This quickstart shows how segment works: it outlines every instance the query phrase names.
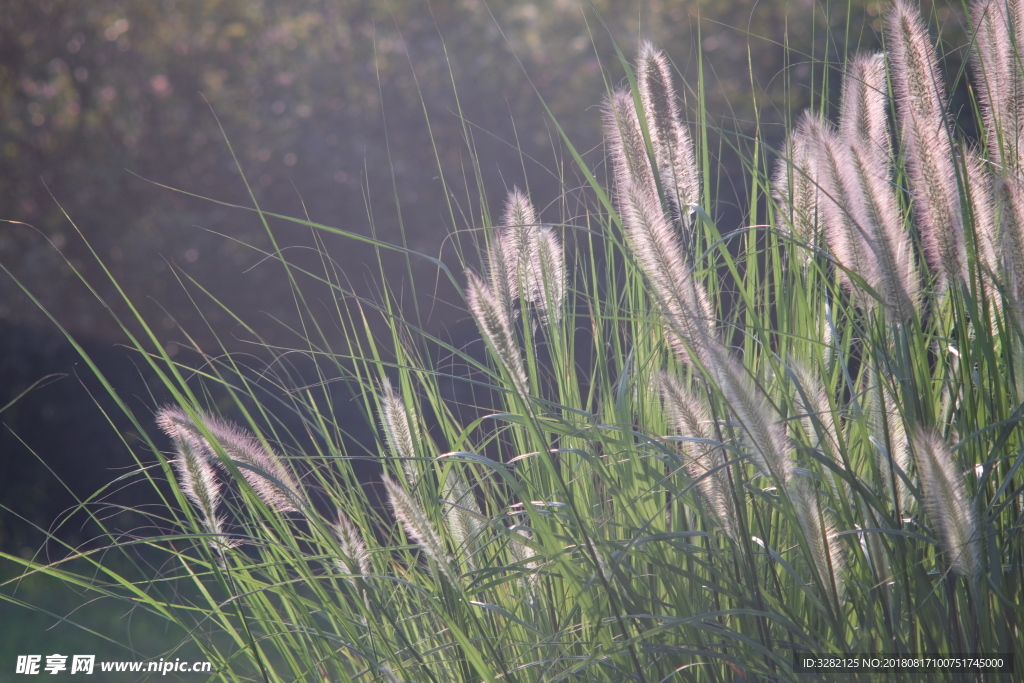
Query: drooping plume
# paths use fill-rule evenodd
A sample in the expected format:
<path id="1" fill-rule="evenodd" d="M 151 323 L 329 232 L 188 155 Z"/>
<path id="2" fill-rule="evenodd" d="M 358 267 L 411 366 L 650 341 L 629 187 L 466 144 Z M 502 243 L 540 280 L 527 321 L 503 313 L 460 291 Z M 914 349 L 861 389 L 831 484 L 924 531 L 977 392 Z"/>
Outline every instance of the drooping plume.
<path id="1" fill-rule="evenodd" d="M 475 496 L 462 475 L 453 467 L 448 472 L 442 494 L 445 507 L 444 514 L 445 523 L 460 552 L 464 556 L 466 564 L 471 570 L 475 568 L 474 552 L 478 535 L 483 527 L 481 520 L 482 516 Z"/>
<path id="2" fill-rule="evenodd" d="M 737 541 L 738 524 L 735 504 L 727 470 L 723 467 L 726 463 L 723 444 L 715 445 L 705 442 L 716 440 L 711 426 L 712 421 L 706 407 L 677 380 L 668 374 L 663 374 L 661 383 L 663 400 L 669 425 L 681 436 L 702 441 L 682 441 L 681 447 L 688 460 L 688 468 L 709 513 L 726 535 Z"/>
<path id="3" fill-rule="evenodd" d="M 745 369 L 732 353 L 720 346 L 713 349 L 711 373 L 716 385 L 720 388 L 737 419 L 742 432 L 752 451 L 754 462 L 765 476 L 770 476 L 777 484 L 784 485 L 792 476 L 792 445 L 775 407 L 771 405 L 766 394 L 752 380 Z"/>
<path id="4" fill-rule="evenodd" d="M 953 572 L 976 579 L 981 570 L 980 543 L 974 509 L 967 495 L 962 476 L 956 470 L 953 453 L 939 436 L 933 432 L 920 430 L 914 438 L 914 457 L 923 490 L 925 506 L 930 521 L 938 533 L 946 554 L 947 564 Z"/>
<path id="5" fill-rule="evenodd" d="M 272 450 L 263 446 L 254 435 L 237 426 L 213 416 L 200 414 L 202 425 L 216 443 L 216 447 L 204 437 L 203 430 L 194 423 L 185 412 L 177 408 L 167 408 L 160 412 L 165 425 L 174 425 L 183 430 L 193 442 L 201 447 L 207 460 L 228 469 L 217 454 L 218 447 L 238 468 L 242 475 L 265 504 L 279 512 L 295 511 L 304 506 L 302 492 L 288 468 Z M 167 428 L 161 425 L 166 433 Z"/>
<path id="6" fill-rule="evenodd" d="M 431 567 L 438 570 L 454 585 L 459 585 L 448 558 L 444 550 L 440 537 L 422 509 L 396 481 L 384 474 L 383 482 L 388 495 L 389 504 L 408 536 L 420 546 L 429 559 Z"/>
<path id="7" fill-rule="evenodd" d="M 156 421 L 161 430 L 173 440 L 177 457 L 172 461 L 182 491 L 202 514 L 204 527 L 212 534 L 224 534 L 224 519 L 218 515 L 216 510 L 220 502 L 220 484 L 217 479 L 216 474 L 205 453 L 205 444 L 196 440 L 194 434 L 179 425 L 184 412 L 175 407 L 167 407 L 158 411 Z M 224 541 L 216 540 L 210 543 L 216 549 L 228 546 Z"/>
<path id="8" fill-rule="evenodd" d="M 484 281 L 471 271 L 467 271 L 468 284 L 466 294 L 470 309 L 484 338 L 512 380 L 514 389 L 524 402 L 528 400 L 529 386 L 521 354 L 515 340 L 507 309 L 499 304 L 493 293 Z"/>
<path id="9" fill-rule="evenodd" d="M 672 72 L 667 58 L 662 51 L 649 42 L 644 42 L 640 48 L 637 64 L 637 78 L 639 94 L 650 133 L 659 177 L 670 201 L 672 210 L 680 217 L 685 218 L 689 212 L 688 205 L 700 203 L 700 184 L 691 137 L 686 127 L 681 121 L 678 101 L 672 80 Z"/>
<path id="10" fill-rule="evenodd" d="M 886 18 L 887 43 L 890 53 L 891 69 L 916 216 L 929 264 L 936 276 L 939 292 L 964 280 L 967 276 L 963 226 L 954 154 L 945 113 L 946 101 L 935 52 L 920 14 L 907 0 L 897 0 Z"/>
<path id="11" fill-rule="evenodd" d="M 830 514 L 820 506 L 816 488 L 808 477 L 800 477 L 793 480 L 787 488 L 799 525 L 810 548 L 814 569 L 829 601 L 835 610 L 839 610 L 843 593 L 845 566 L 845 558 Z"/>
<path id="12" fill-rule="evenodd" d="M 836 414 L 831 407 L 827 392 L 820 376 L 798 360 L 790 358 L 789 364 L 796 382 L 794 400 L 802 414 L 801 421 L 805 433 L 810 440 L 812 445 L 838 464 L 839 442 L 839 435 L 836 422 Z"/>
<path id="13" fill-rule="evenodd" d="M 870 384 L 867 390 L 868 420 L 873 442 L 875 442 L 880 483 L 885 493 L 894 504 L 898 503 L 900 512 L 905 516 L 913 501 L 913 495 L 905 480 L 911 476 L 911 455 L 910 446 L 903 419 L 894 395 L 890 377 L 884 373 L 871 369 L 869 374 Z"/>

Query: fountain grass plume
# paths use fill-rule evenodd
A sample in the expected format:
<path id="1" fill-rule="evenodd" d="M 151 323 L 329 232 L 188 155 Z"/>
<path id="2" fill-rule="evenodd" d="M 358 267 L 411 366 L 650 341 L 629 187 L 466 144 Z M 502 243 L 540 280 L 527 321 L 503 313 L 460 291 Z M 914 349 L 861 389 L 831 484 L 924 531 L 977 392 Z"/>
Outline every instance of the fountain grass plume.
<path id="1" fill-rule="evenodd" d="M 529 387 L 521 353 L 515 339 L 511 322 L 506 308 L 500 305 L 492 291 L 482 279 L 471 271 L 467 271 L 467 285 L 466 296 L 470 310 L 487 344 L 510 377 L 514 389 L 524 403 L 528 403 Z"/>
<path id="2" fill-rule="evenodd" d="M 385 474 L 382 480 L 388 495 L 388 502 L 398 520 L 407 534 L 426 554 L 431 568 L 438 571 L 454 586 L 458 586 L 458 580 L 452 569 L 450 559 L 444 551 L 443 544 L 440 536 L 427 517 L 425 512 L 397 482 Z"/>
<path id="3" fill-rule="evenodd" d="M 688 461 L 688 469 L 700 492 L 708 512 L 725 534 L 737 542 L 738 525 L 736 508 L 729 473 L 724 467 L 726 463 L 723 444 L 717 442 L 712 427 L 712 419 L 706 407 L 683 386 L 682 382 L 664 372 L 661 377 L 662 398 L 669 426 L 679 435 L 687 439 L 681 442 L 681 448 Z"/>
<path id="4" fill-rule="evenodd" d="M 888 128 L 887 83 L 884 53 L 857 55 L 847 66 L 840 103 L 839 132 L 842 139 L 848 144 L 861 145 L 880 157 L 884 164 L 891 163 L 892 147 Z"/>
<path id="5" fill-rule="evenodd" d="M 817 489 L 807 475 L 793 478 L 787 488 L 798 523 L 811 552 L 812 567 L 824 592 L 826 600 L 830 603 L 834 612 L 840 611 L 844 593 L 844 576 L 846 565 L 843 550 L 830 514 L 820 506 Z"/>
<path id="6" fill-rule="evenodd" d="M 688 205 L 700 203 L 700 181 L 691 138 L 688 130 L 681 120 L 678 98 L 673 85 L 672 71 L 665 53 L 646 40 L 641 46 L 637 60 L 637 83 L 641 101 L 650 131 L 658 175 L 670 201 L 670 207 L 680 218 L 685 219 L 689 212 Z"/>
<path id="7" fill-rule="evenodd" d="M 187 420 L 183 411 L 176 407 L 165 407 L 157 412 L 156 421 L 161 430 L 172 439 L 177 456 L 172 460 L 181 490 L 201 513 L 203 517 L 203 524 L 211 534 L 223 535 L 225 519 L 216 512 L 220 501 L 220 485 L 213 467 L 206 456 L 204 443 L 196 439 L 195 435 L 183 427 L 182 423 Z M 210 545 L 216 549 L 229 545 L 222 540 L 213 540 Z"/>
<path id="8" fill-rule="evenodd" d="M 620 190 L 621 209 L 630 245 L 641 269 L 651 284 L 665 322 L 667 340 L 678 357 L 686 363 L 695 358 L 706 367 L 710 360 L 710 346 L 716 343 L 713 312 L 704 285 L 696 280 L 683 255 L 682 248 L 655 195 L 626 179 L 626 187 Z"/>
<path id="9" fill-rule="evenodd" d="M 998 242 L 1000 269 L 1000 283 L 1005 299 L 1011 306 L 1019 333 L 1024 336 L 1024 185 L 1018 177 L 999 179 L 996 186 L 1000 216 L 1000 228 Z"/>
<path id="10" fill-rule="evenodd" d="M 923 491 L 925 507 L 930 521 L 936 530 L 946 554 L 946 565 L 957 574 L 978 580 L 981 572 L 981 545 L 975 512 L 967 493 L 961 473 L 957 471 L 953 453 L 939 435 L 932 431 L 918 429 L 913 440 L 913 454 Z"/>
<path id="11" fill-rule="evenodd" d="M 462 474 L 453 467 L 448 470 L 441 496 L 444 504 L 444 520 L 453 542 L 468 568 L 472 570 L 476 568 L 476 561 L 474 555 L 477 539 L 484 526 L 482 522 L 483 516 L 473 492 L 467 484 Z"/>
<path id="12" fill-rule="evenodd" d="M 557 323 L 561 317 L 562 309 L 566 295 L 567 277 L 563 247 L 552 228 L 545 226 L 537 232 L 531 252 L 531 261 L 537 277 L 537 285 L 535 289 L 533 299 L 542 323 L 546 324 L 550 321 Z"/>
<path id="13" fill-rule="evenodd" d="M 381 423 L 390 455 L 400 461 L 410 488 L 415 489 L 419 480 L 419 469 L 416 459 L 416 447 L 417 435 L 414 423 L 410 421 L 403 398 L 392 387 L 386 376 L 381 382 L 381 390 L 379 398 L 381 406 Z"/>
<path id="14" fill-rule="evenodd" d="M 970 13 L 975 32 L 970 62 L 981 108 L 989 156 L 1007 173 L 1013 173 L 1021 166 L 1024 138 L 1024 73 L 1021 66 L 1019 44 L 1021 32 L 1024 27 L 1024 4 L 1019 0 L 976 0 L 970 4 Z"/>
<path id="15" fill-rule="evenodd" d="M 910 477 L 912 457 L 908 437 L 890 379 L 884 371 L 872 369 L 867 375 L 869 382 L 867 389 L 868 423 L 875 445 L 880 485 L 893 504 L 906 517 L 914 499 L 905 479 Z"/>
<path id="16" fill-rule="evenodd" d="M 911 237 L 906 229 L 891 178 L 892 149 L 888 130 L 885 61 L 883 54 L 859 55 L 851 62 L 844 77 L 840 111 L 839 135 L 849 150 L 850 165 L 844 179 L 850 186 L 846 193 L 855 199 L 850 208 L 854 222 L 859 226 L 863 245 L 873 252 L 878 268 L 877 288 L 890 318 L 897 322 L 908 323 L 915 314 L 920 314 L 920 288 Z"/>
<path id="17" fill-rule="evenodd" d="M 627 238 L 641 269 L 650 282 L 657 298 L 666 324 L 666 336 L 675 353 L 688 363 L 692 354 L 703 361 L 707 360 L 705 350 L 715 336 L 713 311 L 704 286 L 694 278 L 685 258 L 679 239 L 657 196 L 649 162 L 633 100 L 626 91 L 616 91 L 606 109 L 605 126 L 605 139 L 611 151 L 619 208 Z"/>
<path id="18" fill-rule="evenodd" d="M 998 231 L 996 223 L 995 196 L 993 191 L 994 179 L 985 160 L 977 148 L 967 148 L 965 155 L 966 165 L 966 194 L 970 208 L 971 222 L 975 238 L 976 255 L 982 281 L 989 287 L 989 296 L 998 309 L 1001 303 L 998 297 L 991 297 L 997 290 L 1000 269 L 998 255 Z M 997 309 L 994 314 L 999 315 Z"/>
<path id="19" fill-rule="evenodd" d="M 860 277 L 875 291 L 882 289 L 881 272 L 868 227 L 858 222 L 858 218 L 865 215 L 864 197 L 859 184 L 851 175 L 854 163 L 849 146 L 842 144 L 831 126 L 826 122 L 808 119 L 808 129 L 817 152 L 816 162 L 823 195 L 822 203 L 825 217 L 825 233 L 828 244 L 836 259 L 842 267 L 838 273 L 840 281 L 859 307 L 866 310 L 874 306 L 874 298 L 850 277 L 849 271 Z"/>
<path id="20" fill-rule="evenodd" d="M 711 374 L 716 385 L 721 391 L 737 420 L 748 445 L 752 450 L 753 459 L 762 474 L 771 478 L 779 485 L 784 485 L 791 477 L 793 448 L 777 410 L 763 390 L 753 381 L 748 372 L 733 354 L 723 347 L 717 346 L 712 349 Z"/>
<path id="21" fill-rule="evenodd" d="M 604 111 L 604 139 L 609 148 L 614 178 L 621 188 L 631 183 L 644 188 L 657 197 L 657 193 L 647 148 L 633 98 L 629 90 L 619 89 L 612 93 Z"/>
<path id="22" fill-rule="evenodd" d="M 840 437 L 836 422 L 836 415 L 832 409 L 826 389 L 820 376 L 799 360 L 790 357 L 788 364 L 796 381 L 794 401 L 802 413 L 800 421 L 810 444 L 838 464 L 837 456 L 840 443 Z"/>
<path id="23" fill-rule="evenodd" d="M 534 242 L 533 235 L 538 228 L 536 213 L 528 197 L 516 187 L 509 192 L 503 213 L 502 226 L 498 231 L 496 237 L 501 258 L 500 263 L 495 265 L 502 268 L 505 282 L 503 286 L 508 293 L 510 303 L 519 297 L 522 288 L 525 298 L 531 298 L 536 278 L 536 271 L 533 260 L 530 256 Z M 492 277 L 492 288 L 496 278 Z"/>
<path id="24" fill-rule="evenodd" d="M 778 210 L 794 237 L 812 246 L 818 244 L 819 226 L 824 223 L 821 188 L 818 179 L 818 169 L 811 128 L 816 118 L 809 112 L 805 112 L 801 117 L 795 130 L 787 136 L 782 156 L 778 159 L 772 180 L 773 194 Z M 813 257 L 813 250 L 809 248 L 795 247 L 801 249 L 804 266 L 808 266 Z"/>
<path id="25" fill-rule="evenodd" d="M 957 174 L 958 156 L 954 152 L 945 112 L 946 100 L 937 65 L 937 58 L 919 11 L 905 0 L 897 0 L 886 17 L 886 46 L 889 52 L 892 78 L 916 217 L 929 265 L 936 277 L 938 293 L 967 280 L 965 243 Z"/>
<path id="26" fill-rule="evenodd" d="M 491 289 L 499 303 L 507 309 L 509 318 L 513 320 L 519 311 L 513 304 L 519 296 L 532 303 L 542 323 L 547 324 L 549 320 L 557 321 L 560 317 L 565 294 L 566 274 L 562 246 L 551 228 L 539 225 L 535 210 L 526 195 L 514 187 L 507 197 L 501 226 L 497 228 L 490 250 L 489 275 Z"/>
<path id="27" fill-rule="evenodd" d="M 336 520 L 333 529 L 343 555 L 336 560 L 336 565 L 341 572 L 348 575 L 349 581 L 356 585 L 356 578 L 367 578 L 371 572 L 369 557 L 364 539 L 357 528 L 343 510 L 339 508 L 336 514 Z"/>
<path id="28" fill-rule="evenodd" d="M 201 428 L 182 410 L 172 407 L 164 410 L 161 414 L 163 421 L 162 428 L 168 433 L 168 426 L 173 425 L 187 434 L 192 444 L 200 445 L 206 458 L 226 470 L 227 466 L 217 455 L 218 448 L 236 465 L 244 478 L 267 506 L 278 512 L 297 511 L 305 507 L 303 493 L 288 468 L 273 451 L 263 445 L 255 436 L 241 428 L 217 417 L 200 413 Z M 216 446 L 205 437 L 204 430 L 212 436 Z"/>
<path id="29" fill-rule="evenodd" d="M 906 324 L 921 313 L 921 293 L 916 261 L 911 237 L 905 227 L 888 173 L 875 152 L 857 143 L 850 147 L 850 173 L 860 200 L 856 203 L 854 215 L 857 223 L 866 229 L 863 246 L 871 250 L 875 258 L 878 279 L 875 285 L 889 318 L 897 323 Z"/>

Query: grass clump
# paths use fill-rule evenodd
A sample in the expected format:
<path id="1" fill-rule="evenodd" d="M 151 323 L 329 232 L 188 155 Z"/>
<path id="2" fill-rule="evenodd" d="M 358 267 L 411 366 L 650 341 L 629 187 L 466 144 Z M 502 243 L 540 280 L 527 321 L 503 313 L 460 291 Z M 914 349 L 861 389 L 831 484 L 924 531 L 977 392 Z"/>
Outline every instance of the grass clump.
<path id="1" fill-rule="evenodd" d="M 1020 4 L 978 0 L 970 9 L 977 31 L 970 50 L 982 139 L 969 142 L 951 116 L 927 26 L 914 7 L 900 0 L 886 14 L 885 53 L 856 56 L 846 65 L 837 124 L 806 112 L 768 170 L 759 147 L 747 170 L 768 221 L 723 234 L 711 219 L 707 134 L 687 127 L 666 54 L 644 43 L 625 88 L 609 91 L 603 115 L 610 181 L 604 186 L 565 139 L 590 187 L 582 219 L 546 225 L 525 191 L 510 191 L 502 217 L 476 249 L 460 243 L 462 278 L 438 261 L 440 272 L 459 285 L 485 348 L 451 346 L 404 318 L 395 296 L 372 302 L 352 297 L 334 271 L 306 272 L 356 304 L 336 310 L 342 344 L 328 336 L 322 314 L 305 307 L 305 349 L 323 374 L 348 378 L 357 411 L 380 428 L 377 443 L 364 449 L 345 438 L 340 407 L 324 384 L 289 391 L 284 405 L 301 420 L 303 451 L 282 459 L 270 444 L 296 441 L 231 356 L 205 357 L 197 379 L 161 352 L 146 356 L 181 404 L 158 412 L 176 455 L 155 454 L 178 485 L 159 525 L 176 531 L 144 542 L 168 553 L 203 598 L 184 604 L 147 594 L 142 604 L 191 629 L 223 680 L 534 681 L 794 680 L 793 653 L 1022 653 L 1021 416 L 1024 410 L 1024 324 L 1019 297 L 1024 249 L 1021 128 Z M 250 424 L 239 428 L 208 412 L 214 391 L 228 396 Z M 369 457 L 383 470 L 368 483 L 353 463 Z M 369 318 L 386 318 L 390 335 L 371 335 Z M 452 401 L 451 385 L 463 385 L 472 401 Z M 207 629 L 228 637 L 204 642 Z"/>

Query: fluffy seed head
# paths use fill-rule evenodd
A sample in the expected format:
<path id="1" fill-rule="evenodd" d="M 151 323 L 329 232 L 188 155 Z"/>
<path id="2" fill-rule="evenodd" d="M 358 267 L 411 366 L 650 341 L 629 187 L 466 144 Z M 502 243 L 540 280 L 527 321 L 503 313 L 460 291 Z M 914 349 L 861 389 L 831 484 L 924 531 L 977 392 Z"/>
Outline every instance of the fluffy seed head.
<path id="1" fill-rule="evenodd" d="M 817 491 L 812 482 L 806 477 L 800 477 L 793 480 L 787 488 L 798 522 L 811 551 L 811 563 L 826 594 L 835 611 L 839 609 L 844 587 L 845 560 L 841 545 L 829 513 L 820 506 Z"/>
<path id="2" fill-rule="evenodd" d="M 416 454 L 415 446 L 416 440 L 415 425 L 410 422 L 403 399 L 392 387 L 389 380 L 385 377 L 382 381 L 380 400 L 382 412 L 382 426 L 389 451 L 392 457 L 401 460 L 410 487 L 415 487 L 419 478 L 418 466 L 415 460 Z"/>
<path id="3" fill-rule="evenodd" d="M 811 245 L 815 245 L 819 235 L 819 226 L 824 224 L 823 198 L 819 184 L 815 150 L 811 137 L 810 127 L 815 118 L 809 113 L 805 113 L 801 118 L 795 131 L 788 136 L 782 156 L 777 160 L 773 181 L 773 197 L 777 204 L 779 212 L 790 226 L 795 237 Z M 803 249 L 803 262 L 809 263 L 813 255 L 811 249 Z"/>
<path id="4" fill-rule="evenodd" d="M 713 312 L 705 288 L 694 277 L 683 255 L 679 240 L 666 217 L 656 196 L 651 191 L 626 178 L 619 186 L 619 202 L 629 244 L 659 303 L 665 322 L 668 341 L 681 360 L 688 363 L 694 353 L 699 361 L 706 355 L 705 349 L 715 337 Z"/>
<path id="5" fill-rule="evenodd" d="M 915 436 L 913 453 L 923 490 L 925 506 L 929 518 L 937 530 L 947 555 L 948 566 L 955 573 L 977 579 L 981 571 L 980 552 L 980 542 L 974 509 L 967 495 L 962 476 L 956 470 L 953 455 L 949 448 L 938 435 L 930 431 L 919 430 Z"/>
<path id="6" fill-rule="evenodd" d="M 420 546 L 431 562 L 431 566 L 437 569 L 454 585 L 458 585 L 458 581 L 452 570 L 448 557 L 444 552 L 441 539 L 423 510 L 396 481 L 384 474 L 383 480 L 388 496 L 389 504 L 408 536 Z"/>
<path id="7" fill-rule="evenodd" d="M 959 191 L 955 167 L 956 160 L 951 143 L 945 113 L 945 94 L 939 75 L 936 56 L 920 13 L 905 0 L 898 0 L 885 19 L 897 107 L 902 128 L 915 211 L 929 263 L 937 278 L 940 292 L 966 279 L 966 259 Z"/>
<path id="8" fill-rule="evenodd" d="M 689 470 L 705 503 L 705 507 L 724 533 L 732 539 L 737 540 L 737 515 L 728 473 L 725 469 L 720 469 L 726 462 L 722 447 L 700 442 L 684 441 L 681 446 L 689 461 Z M 715 438 L 710 426 L 712 420 L 705 406 L 677 380 L 668 374 L 663 374 L 661 379 L 662 395 L 668 423 L 680 436 L 710 441 Z"/>
<path id="9" fill-rule="evenodd" d="M 823 122 L 816 120 L 808 120 L 807 127 L 817 152 L 816 160 L 823 198 L 827 242 L 836 259 L 844 267 L 839 272 L 840 280 L 860 308 L 867 309 L 873 307 L 874 299 L 852 279 L 847 271 L 851 271 L 865 281 L 867 285 L 876 291 L 881 288 L 881 274 L 876 254 L 871 243 L 872 235 L 858 219 L 868 213 L 864 205 L 864 196 L 856 179 L 852 176 L 853 160 L 849 146 L 843 145 L 833 129 Z"/>
<path id="10" fill-rule="evenodd" d="M 481 519 L 482 515 L 474 495 L 461 474 L 453 467 L 448 472 L 442 494 L 445 506 L 444 515 L 445 523 L 460 553 L 465 555 L 467 566 L 471 569 L 475 568 L 473 553 L 478 535 L 482 529 Z"/>
<path id="11" fill-rule="evenodd" d="M 687 205 L 700 201 L 700 185 L 692 141 L 686 126 L 681 123 L 677 96 L 673 85 L 671 68 L 664 53 L 649 42 L 643 42 L 637 60 L 637 77 L 639 94 L 651 135 L 658 175 L 674 210 L 681 218 L 688 215 Z"/>
<path id="12" fill-rule="evenodd" d="M 334 532 L 339 544 L 343 556 L 337 559 L 337 565 L 340 571 L 352 576 L 351 581 L 355 583 L 355 577 L 367 577 L 371 573 L 369 558 L 364 540 L 358 529 L 341 509 L 337 509 L 337 520 L 333 527 Z"/>
<path id="13" fill-rule="evenodd" d="M 974 45 L 970 61 L 981 106 L 990 158 L 1010 173 L 1019 168 L 1022 158 L 1024 138 L 1024 78 L 1020 64 L 1020 39 L 1024 25 L 1024 5 L 1018 0 L 975 0 L 969 9 L 975 30 Z"/>
<path id="14" fill-rule="evenodd" d="M 872 369 L 869 375 L 871 384 L 868 388 L 868 421 L 876 446 L 878 469 L 882 487 L 886 494 L 894 504 L 898 502 L 900 511 L 907 511 L 913 503 L 913 495 L 901 473 L 909 478 L 911 471 L 911 457 L 910 446 L 903 419 L 894 395 L 891 380 L 885 373 Z"/>
<path id="15" fill-rule="evenodd" d="M 967 196 L 973 230 L 980 277 L 988 287 L 990 293 L 997 291 L 999 267 L 998 246 L 999 236 L 996 224 L 995 201 L 993 194 L 993 180 L 986 164 L 977 149 L 971 148 L 966 153 L 967 175 Z M 1001 306 L 999 298 L 994 296 L 995 314 L 999 315 Z"/>
<path id="16" fill-rule="evenodd" d="M 536 212 L 528 199 L 518 188 L 514 188 L 507 199 L 502 226 L 497 229 L 489 255 L 490 284 L 496 299 L 508 311 L 507 316 L 513 319 L 519 313 L 513 302 L 520 296 L 533 304 L 542 322 L 559 319 L 565 292 L 566 272 L 562 247 L 551 228 L 537 224 Z"/>
<path id="17" fill-rule="evenodd" d="M 506 311 L 497 301 L 494 295 L 485 283 L 473 271 L 467 271 L 468 284 L 466 294 L 470 310 L 485 340 L 512 380 L 514 390 L 524 402 L 528 401 L 528 381 L 519 349 L 515 342 L 511 322 Z"/>
<path id="18" fill-rule="evenodd" d="M 843 140 L 849 144 L 859 144 L 887 161 L 892 155 L 887 120 L 887 86 L 884 53 L 868 55 L 858 55 L 850 64 L 844 79 L 841 101 L 839 131 Z"/>
<path id="19" fill-rule="evenodd" d="M 615 180 L 620 189 L 632 183 L 645 188 L 656 197 L 657 193 L 647 149 L 632 95 L 628 90 L 619 89 L 613 92 L 605 110 L 604 124 L 605 140 L 610 149 Z"/>
<path id="20" fill-rule="evenodd" d="M 177 475 L 179 486 L 193 504 L 202 513 L 204 526 L 212 534 L 224 534 L 224 519 L 217 514 L 216 509 L 220 501 L 220 485 L 215 472 L 205 453 L 205 443 L 196 440 L 195 436 L 180 425 L 185 414 L 179 407 L 166 407 L 158 411 L 156 421 L 161 430 L 171 438 L 175 445 L 176 457 L 172 462 Z M 222 540 L 212 540 L 211 545 L 216 549 L 222 549 L 232 544 Z"/>
<path id="21" fill-rule="evenodd" d="M 998 182 L 997 191 L 1001 215 L 999 243 L 1000 281 L 1007 300 L 1012 307 L 1018 328 L 1024 332 L 1024 185 L 1018 177 L 1011 177 Z"/>
<path id="22" fill-rule="evenodd" d="M 714 350 L 710 368 L 714 380 L 724 395 L 753 453 L 754 462 L 765 476 L 770 476 L 778 485 L 783 485 L 790 479 L 792 466 L 791 459 L 792 446 L 787 437 L 785 428 L 780 422 L 780 418 L 763 391 L 752 381 L 747 372 L 737 359 L 724 348 L 719 347 Z"/>
<path id="23" fill-rule="evenodd" d="M 296 511 L 303 506 L 301 490 L 287 467 L 272 450 L 266 447 L 252 434 L 237 426 L 213 416 L 200 414 L 202 425 L 216 443 L 216 447 L 205 437 L 202 430 L 181 409 L 171 408 L 161 412 L 162 428 L 166 433 L 171 424 L 188 435 L 192 443 L 201 447 L 207 460 L 227 469 L 217 454 L 217 446 L 231 460 L 235 463 L 242 475 L 266 505 L 278 512 Z"/>

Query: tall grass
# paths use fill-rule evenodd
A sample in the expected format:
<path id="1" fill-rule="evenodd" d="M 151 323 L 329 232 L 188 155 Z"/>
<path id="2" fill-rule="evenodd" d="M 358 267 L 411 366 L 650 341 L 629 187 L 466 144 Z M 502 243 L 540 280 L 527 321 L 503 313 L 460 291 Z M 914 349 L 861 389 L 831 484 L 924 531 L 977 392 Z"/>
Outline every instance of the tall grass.
<path id="1" fill-rule="evenodd" d="M 970 7 L 977 32 L 969 48 L 981 139 L 968 141 L 951 113 L 927 25 L 910 3 L 898 0 L 885 16 L 885 53 L 855 56 L 846 67 L 836 123 L 805 113 L 768 169 L 759 148 L 746 170 L 769 220 L 724 233 L 713 221 L 706 131 L 692 130 L 684 119 L 708 120 L 704 111 L 682 111 L 669 58 L 651 44 L 642 45 L 625 87 L 608 92 L 603 121 L 610 172 L 607 186 L 565 139 L 589 185 L 582 215 L 550 225 L 518 188 L 477 248 L 462 240 L 459 264 L 435 263 L 460 288 L 483 345 L 453 346 L 404 317 L 396 296 L 356 300 L 326 259 L 323 273 L 288 269 L 305 325 L 303 352 L 316 359 L 323 378 L 347 377 L 354 401 L 340 406 L 324 382 L 267 398 L 231 355 L 205 356 L 199 374 L 166 356 L 153 337 L 132 339 L 179 405 L 159 407 L 158 422 L 169 440 L 152 444 L 163 474 L 178 484 L 153 523 L 166 533 L 140 542 L 163 552 L 201 598 L 185 604 L 153 583 L 119 583 L 115 574 L 88 585 L 184 625 L 224 680 L 535 681 L 794 680 L 793 652 L 840 653 L 1024 653 L 1024 568 L 1021 416 L 1024 412 L 1024 191 L 1018 142 L 1024 110 L 1018 31 L 1024 30 L 1024 3 L 980 0 Z M 317 278 L 347 300 L 329 321 L 302 296 L 299 277 Z M 342 432 L 353 413 L 376 425 L 378 441 L 364 451 Z M 229 397 L 245 428 L 211 415 L 212 394 Z M 354 461 L 369 458 L 380 466 L 370 482 L 357 476 Z M 83 582 L 56 566 L 23 562 L 26 569 Z M 288 434 L 278 413 L 298 414 L 304 435 Z M 465 385 L 472 404 L 452 401 L 450 384 Z M 305 450 L 283 458 L 274 451 L 299 439 Z M 388 321 L 389 335 L 371 334 L 377 315 Z M 287 219 L 320 231 L 341 232 L 306 220 Z M 326 330 L 342 329 L 341 345 Z"/>

